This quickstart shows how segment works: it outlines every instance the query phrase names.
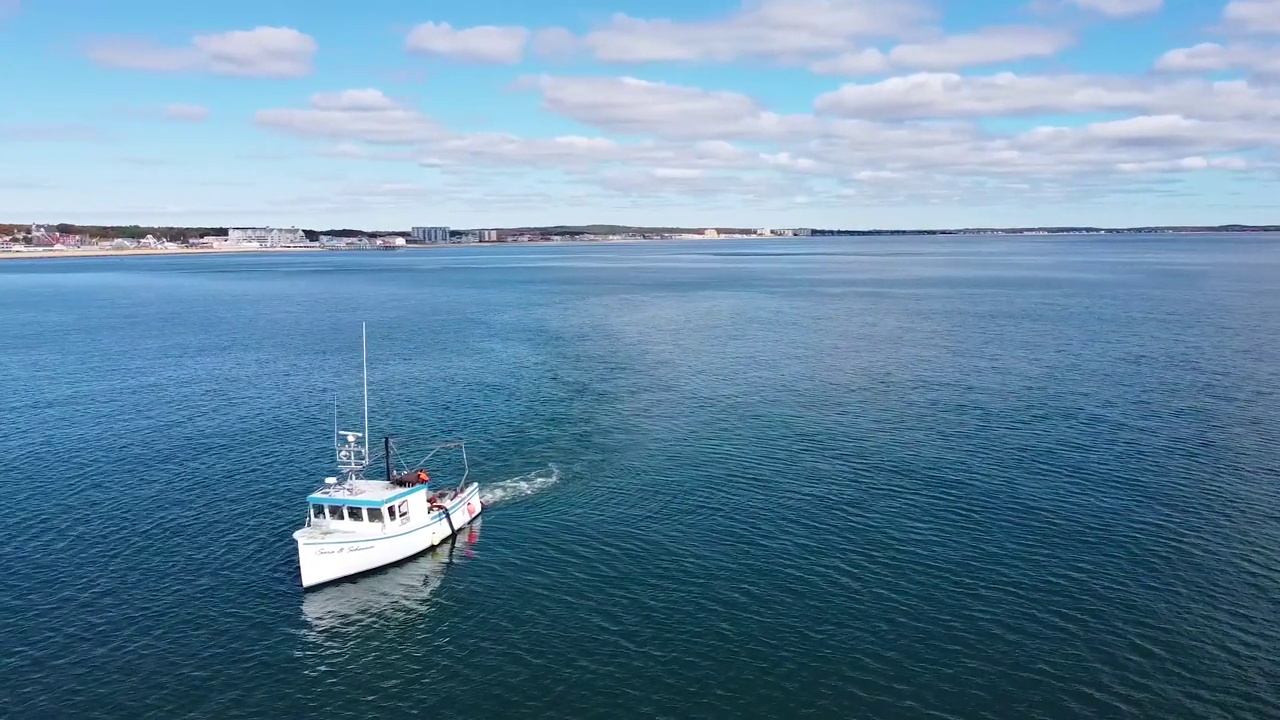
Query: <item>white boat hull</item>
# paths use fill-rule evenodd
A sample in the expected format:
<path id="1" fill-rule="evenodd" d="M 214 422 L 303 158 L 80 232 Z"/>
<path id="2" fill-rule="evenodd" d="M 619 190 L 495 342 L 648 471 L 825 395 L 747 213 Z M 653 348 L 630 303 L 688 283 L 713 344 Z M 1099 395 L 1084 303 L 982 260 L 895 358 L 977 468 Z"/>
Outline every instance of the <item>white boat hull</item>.
<path id="1" fill-rule="evenodd" d="M 427 512 L 427 507 L 417 508 L 411 517 L 424 519 L 403 525 L 392 522 L 382 524 L 380 532 L 361 532 L 358 537 L 349 537 L 355 533 L 332 533 L 308 532 L 308 528 L 295 533 L 302 587 L 309 588 L 391 564 L 420 553 L 441 543 L 468 524 L 482 512 L 478 484 L 473 483 L 448 504 L 448 518 L 443 510 Z"/>

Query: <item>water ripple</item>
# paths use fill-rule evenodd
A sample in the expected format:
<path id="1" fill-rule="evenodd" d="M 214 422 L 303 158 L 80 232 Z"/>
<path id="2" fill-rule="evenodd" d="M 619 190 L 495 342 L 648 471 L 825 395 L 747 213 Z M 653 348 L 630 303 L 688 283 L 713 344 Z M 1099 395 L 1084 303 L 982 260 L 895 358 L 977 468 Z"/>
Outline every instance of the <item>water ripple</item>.
<path id="1" fill-rule="evenodd" d="M 799 240 L 751 245 L 685 243 L 351 254 L 13 263 L 0 268 L 0 331 L 14 350 L 0 355 L 4 426 L 17 429 L 10 467 L 19 468 L 14 515 L 2 542 L 10 562 L 0 580 L 0 694 L 11 717 L 587 717 L 1270 718 L 1279 717 L 1280 453 L 1280 334 L 1280 248 L 1256 238 L 1110 238 L 1104 240 L 920 239 Z M 448 544 L 376 574 L 302 594 L 288 534 L 303 518 L 300 500 L 328 471 L 333 393 L 351 423 L 359 392 L 353 314 L 370 319 L 371 422 L 415 460 L 441 439 L 467 438 L 472 477 L 483 484 L 484 517 Z M 462 471 L 451 459 L 431 469 L 445 483 Z"/>

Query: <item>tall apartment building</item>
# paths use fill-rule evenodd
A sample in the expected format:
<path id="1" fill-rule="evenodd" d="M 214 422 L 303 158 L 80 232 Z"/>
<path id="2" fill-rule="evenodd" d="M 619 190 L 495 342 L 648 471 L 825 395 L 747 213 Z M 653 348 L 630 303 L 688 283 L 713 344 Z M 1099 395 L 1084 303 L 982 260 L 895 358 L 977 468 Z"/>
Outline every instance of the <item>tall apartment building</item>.
<path id="1" fill-rule="evenodd" d="M 498 242 L 498 230 L 490 229 L 479 230 L 479 242 Z"/>
<path id="2" fill-rule="evenodd" d="M 411 228 L 411 235 L 415 244 L 436 243 L 446 243 L 450 241 L 450 228 L 441 226 L 433 227 L 420 226 Z"/>

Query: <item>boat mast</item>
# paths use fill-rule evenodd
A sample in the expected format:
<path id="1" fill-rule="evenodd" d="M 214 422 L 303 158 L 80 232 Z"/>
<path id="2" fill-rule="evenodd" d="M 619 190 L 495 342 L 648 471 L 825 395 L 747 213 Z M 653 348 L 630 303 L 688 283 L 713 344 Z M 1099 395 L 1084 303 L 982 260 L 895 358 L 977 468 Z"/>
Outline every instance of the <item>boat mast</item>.
<path id="1" fill-rule="evenodd" d="M 336 423 L 336 396 L 335 400 L 335 447 L 339 436 L 345 436 L 345 444 L 337 448 L 338 467 L 343 477 L 343 482 L 360 479 L 369 462 L 368 417 L 367 360 L 365 323 L 362 323 L 362 364 L 364 407 L 364 434 L 353 432 L 345 432 L 338 430 Z"/>
<path id="2" fill-rule="evenodd" d="M 384 452 L 385 458 L 386 478 L 387 482 L 391 482 L 392 478 L 391 457 L 390 436 L 384 436 Z"/>
<path id="3" fill-rule="evenodd" d="M 368 425 L 368 400 L 367 377 L 367 356 L 366 341 L 365 324 L 362 320 L 362 364 L 363 384 L 364 406 L 364 431 L 365 459 L 368 460 L 368 444 L 369 440 Z"/>

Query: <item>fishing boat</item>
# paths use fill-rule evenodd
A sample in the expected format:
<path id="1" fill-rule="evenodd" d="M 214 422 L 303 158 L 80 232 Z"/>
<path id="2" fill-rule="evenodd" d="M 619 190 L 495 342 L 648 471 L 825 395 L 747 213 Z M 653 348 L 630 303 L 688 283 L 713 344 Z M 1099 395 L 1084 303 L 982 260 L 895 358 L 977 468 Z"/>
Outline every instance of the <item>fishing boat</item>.
<path id="1" fill-rule="evenodd" d="M 371 479 L 364 477 L 369 464 L 367 349 L 362 323 L 362 362 L 364 405 L 364 432 L 339 431 L 335 405 L 334 438 L 338 475 L 325 478 L 323 486 L 306 497 L 309 506 L 305 525 L 292 534 L 297 544 L 301 584 L 306 589 L 379 568 L 412 557 L 453 537 L 482 512 L 478 483 L 470 482 L 465 446 L 461 441 L 441 444 L 415 466 L 398 473 L 393 466 L 393 455 L 390 437 L 384 437 L 385 479 Z M 454 486 L 436 490 L 425 465 L 442 450 L 461 450 L 463 469 L 461 480 Z"/>

